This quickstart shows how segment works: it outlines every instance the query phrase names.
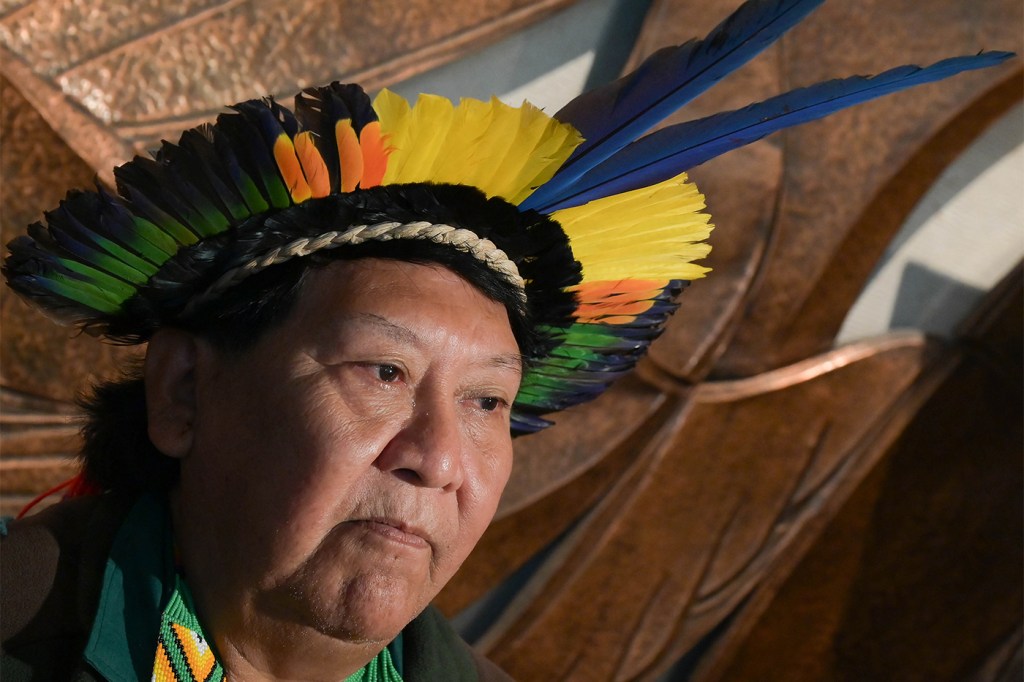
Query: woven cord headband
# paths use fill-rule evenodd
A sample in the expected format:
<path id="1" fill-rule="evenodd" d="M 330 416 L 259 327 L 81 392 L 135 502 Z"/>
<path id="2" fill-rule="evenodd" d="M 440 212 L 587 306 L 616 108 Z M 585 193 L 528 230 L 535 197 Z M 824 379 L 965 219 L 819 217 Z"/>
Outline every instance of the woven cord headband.
<path id="1" fill-rule="evenodd" d="M 185 315 L 195 308 L 233 286 L 242 280 L 264 269 L 297 257 L 304 257 L 322 250 L 331 249 L 373 241 L 388 241 L 398 239 L 418 239 L 446 245 L 472 256 L 498 274 L 515 289 L 525 302 L 525 284 L 514 262 L 490 240 L 480 238 L 469 230 L 423 222 L 405 224 L 394 222 L 388 222 L 372 225 L 358 225 L 345 230 L 328 232 L 313 238 L 299 238 L 284 246 L 276 248 L 242 265 L 229 270 L 219 277 L 206 291 L 192 299 L 183 311 Z"/>
<path id="2" fill-rule="evenodd" d="M 683 171 L 766 135 L 908 87 L 999 64 L 1013 55 L 1001 51 L 944 60 L 928 67 L 905 66 L 871 77 L 851 77 L 802 88 L 742 108 L 644 133 L 757 54 L 808 15 L 823 0 L 752 0 L 744 4 L 703 39 L 659 50 L 630 75 L 577 97 L 552 117 L 526 103 L 519 107 L 467 99 L 456 105 L 441 97 L 422 95 L 414 106 L 385 89 L 372 103 L 358 86 L 334 84 L 301 92 L 291 110 L 270 99 L 239 103 L 213 124 L 184 132 L 177 144 L 165 144 L 153 159 L 138 158 L 116 169 L 117 197 L 103 191 L 74 193 L 12 244 L 3 269 L 11 287 L 58 319 L 128 342 L 145 341 L 161 324 L 172 324 L 202 301 L 211 301 L 251 273 L 323 248 L 343 249 L 361 239 L 431 239 L 473 254 L 523 293 L 539 334 L 551 339 L 544 351 L 531 358 L 513 409 L 513 433 L 533 432 L 549 424 L 541 416 L 596 397 L 617 377 L 630 371 L 662 329 L 685 282 L 702 276 L 710 225 L 702 197 Z M 312 235 L 289 213 L 309 207 L 330 210 L 330 227 Z"/>

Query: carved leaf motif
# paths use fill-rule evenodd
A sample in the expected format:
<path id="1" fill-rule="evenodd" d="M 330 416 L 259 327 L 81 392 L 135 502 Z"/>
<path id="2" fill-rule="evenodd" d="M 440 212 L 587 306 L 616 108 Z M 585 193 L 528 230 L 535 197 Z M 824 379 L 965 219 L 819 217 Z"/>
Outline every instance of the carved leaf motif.
<path id="1" fill-rule="evenodd" d="M 1020 264 L 985 300 L 959 331 L 963 339 L 951 353 L 952 370 L 885 455 L 885 461 L 868 476 L 791 571 L 747 601 L 740 614 L 701 659 L 692 680 L 740 682 L 768 679 L 782 669 L 792 681 L 891 679 L 1009 680 L 1020 678 L 1024 577 L 1024 549 L 1020 541 L 1024 525 L 1024 462 L 1021 458 L 1024 399 L 1021 356 L 1024 302 L 1024 280 Z"/>
<path id="2" fill-rule="evenodd" d="M 117 0 L 36 0 L 11 8 L 0 19 L 0 57 L 5 75 L 25 94 L 79 155 L 107 180 L 112 166 L 193 124 L 212 119 L 226 103 L 272 94 L 288 97 L 303 87 L 337 79 L 358 82 L 371 90 L 452 60 L 470 48 L 488 43 L 569 3 L 573 0 L 514 0 L 437 3 L 425 0 L 368 2 L 325 0 L 302 0 L 284 4 L 271 0 L 208 0 L 121 2 Z"/>
<path id="3" fill-rule="evenodd" d="M 935 354 L 918 336 L 906 336 L 850 347 L 751 379 L 698 386 L 658 431 L 641 431 L 630 443 L 635 458 L 610 491 L 565 542 L 565 546 L 512 607 L 513 615 L 498 623 L 484 645 L 511 675 L 528 679 L 530 670 L 547 669 L 553 679 L 633 679 L 663 670 L 724 620 L 792 549 L 826 507 L 837 505 L 883 451 L 885 429 L 900 425 L 918 403 L 912 387 Z"/>

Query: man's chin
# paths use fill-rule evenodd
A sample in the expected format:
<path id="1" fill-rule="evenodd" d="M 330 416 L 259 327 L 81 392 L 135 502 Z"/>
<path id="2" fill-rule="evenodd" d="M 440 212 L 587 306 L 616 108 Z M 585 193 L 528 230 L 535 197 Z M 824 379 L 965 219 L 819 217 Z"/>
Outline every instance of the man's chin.
<path id="1" fill-rule="evenodd" d="M 404 580 L 387 579 L 378 575 L 349 580 L 335 592 L 315 589 L 314 585 L 292 585 L 287 591 L 287 595 L 279 593 L 267 601 L 276 602 L 271 608 L 288 620 L 308 627 L 328 637 L 356 644 L 387 644 L 426 607 L 429 599 L 411 589 L 409 582 Z"/>

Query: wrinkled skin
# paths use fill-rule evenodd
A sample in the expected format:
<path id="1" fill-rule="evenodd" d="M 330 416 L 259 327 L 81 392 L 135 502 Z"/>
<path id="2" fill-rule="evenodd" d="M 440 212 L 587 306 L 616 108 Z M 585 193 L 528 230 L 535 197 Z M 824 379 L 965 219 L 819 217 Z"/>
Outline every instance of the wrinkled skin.
<path id="1" fill-rule="evenodd" d="M 179 331 L 151 342 L 149 365 L 166 373 L 147 383 L 153 441 L 166 453 L 183 459 L 181 481 L 172 498 L 176 542 L 200 612 L 234 678 L 317 677 L 313 661 L 346 660 L 356 670 L 419 613 L 454 574 L 490 522 L 512 467 L 509 412 L 521 379 L 521 359 L 504 308 L 443 267 L 376 259 L 338 262 L 312 273 L 291 315 L 243 353 L 231 356 Z M 306 663 L 289 660 L 303 650 Z"/>

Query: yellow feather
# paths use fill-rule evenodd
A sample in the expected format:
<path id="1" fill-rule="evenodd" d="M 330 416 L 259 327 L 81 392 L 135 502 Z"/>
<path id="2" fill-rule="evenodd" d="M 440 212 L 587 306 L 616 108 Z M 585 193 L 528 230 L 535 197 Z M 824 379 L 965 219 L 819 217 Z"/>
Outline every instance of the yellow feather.
<path id="1" fill-rule="evenodd" d="M 408 122 L 411 112 L 411 108 L 409 104 L 404 98 L 389 90 L 382 89 L 372 103 L 377 115 L 390 152 L 388 167 L 381 184 L 393 184 L 404 161 L 402 154 L 395 154 L 398 149 L 408 149 L 409 143 L 409 126 Z"/>
<path id="2" fill-rule="evenodd" d="M 389 165 L 398 163 L 395 182 L 417 182 L 438 181 L 434 173 L 434 166 L 440 151 L 446 143 L 453 113 L 453 104 L 446 98 L 434 95 L 420 95 L 408 118 L 408 139 L 400 146 L 396 140 L 390 138 L 389 143 L 392 149 Z"/>
<path id="3" fill-rule="evenodd" d="M 467 177 L 470 185 L 486 189 L 486 193 L 491 196 L 504 196 L 494 179 L 501 174 L 507 166 L 516 164 L 515 156 L 517 152 L 512 145 L 516 138 L 522 119 L 522 109 L 509 107 L 493 96 L 490 101 L 464 100 L 460 103 L 460 108 L 471 107 L 483 111 L 486 116 L 478 116 L 482 121 L 476 125 L 467 125 L 467 130 L 476 136 L 474 154 Z"/>
<path id="4" fill-rule="evenodd" d="M 530 126 L 541 126 L 539 139 L 528 163 L 524 163 L 519 175 L 514 181 L 515 192 L 509 195 L 509 200 L 513 203 L 518 204 L 528 197 L 537 187 L 549 180 L 568 158 L 576 147 L 583 141 L 582 136 L 570 125 L 561 123 L 531 106 L 529 112 Z"/>
<path id="5" fill-rule="evenodd" d="M 493 148 L 490 137 L 495 121 L 495 109 L 489 102 L 466 98 L 461 100 L 454 113 L 450 128 L 445 135 L 445 145 L 440 151 L 435 169 L 437 181 L 464 184 L 482 188 L 480 182 L 482 174 L 489 163 Z"/>
<path id="6" fill-rule="evenodd" d="M 582 265 L 584 282 L 611 281 L 622 279 L 660 280 L 677 279 L 691 280 L 703 277 L 709 269 L 691 262 L 706 257 L 711 247 L 704 243 L 713 227 L 709 222 L 710 216 L 704 212 L 704 199 L 695 186 L 682 175 L 652 186 L 592 201 L 582 206 L 556 211 L 552 215 L 562 226 L 569 238 L 574 255 Z"/>
<path id="7" fill-rule="evenodd" d="M 454 109 L 446 99 L 423 95 L 411 109 L 403 99 L 385 90 L 377 96 L 374 105 L 392 150 L 383 184 L 414 182 L 443 182 L 475 186 L 490 196 L 498 196 L 515 203 L 525 198 L 540 184 L 550 178 L 582 140 L 577 131 L 567 124 L 558 122 L 531 105 L 512 107 L 494 99 L 488 102 L 464 98 Z"/>

